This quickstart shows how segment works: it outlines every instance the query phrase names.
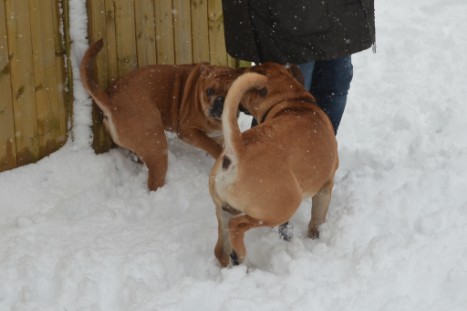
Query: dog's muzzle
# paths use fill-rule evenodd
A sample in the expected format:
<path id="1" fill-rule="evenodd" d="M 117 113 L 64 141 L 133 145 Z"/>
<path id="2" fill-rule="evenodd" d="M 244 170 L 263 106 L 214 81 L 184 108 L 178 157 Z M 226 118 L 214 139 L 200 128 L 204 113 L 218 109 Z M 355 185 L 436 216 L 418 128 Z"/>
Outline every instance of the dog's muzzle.
<path id="1" fill-rule="evenodd" d="M 223 111 L 225 97 L 219 96 L 220 97 L 216 97 L 214 101 L 209 110 L 209 115 L 214 118 L 219 119 L 221 119 Z"/>

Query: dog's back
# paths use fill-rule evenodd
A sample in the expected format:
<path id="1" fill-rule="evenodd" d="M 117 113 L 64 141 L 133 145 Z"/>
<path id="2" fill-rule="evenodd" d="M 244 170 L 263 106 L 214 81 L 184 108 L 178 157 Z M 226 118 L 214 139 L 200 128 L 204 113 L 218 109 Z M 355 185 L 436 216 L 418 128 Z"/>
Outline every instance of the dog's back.
<path id="1" fill-rule="evenodd" d="M 266 85 L 263 76 L 252 73 L 247 73 L 240 77 L 232 86 L 226 98 L 223 122 L 225 142 L 224 163 L 229 162 L 229 166 L 225 165 L 218 173 L 218 176 L 224 175 L 229 177 L 221 180 L 226 180 L 226 184 L 221 185 L 217 188 L 223 193 L 228 189 L 230 202 L 237 209 L 253 217 L 276 225 L 288 220 L 304 197 L 315 195 L 319 190 L 325 181 L 332 179 L 337 168 L 337 144 L 326 115 L 317 107 L 307 102 L 288 102 L 283 111 L 271 112 L 271 122 L 265 122 L 240 134 L 236 120 L 233 115 L 245 93 L 252 89 Z M 271 206 L 281 206 L 280 211 L 275 212 L 271 211 Z M 265 214 L 264 209 L 270 211 Z"/>
<path id="2" fill-rule="evenodd" d="M 335 138 L 331 132 L 322 130 L 328 126 L 310 106 L 298 111 L 276 116 L 273 121 L 264 123 L 244 132 L 242 136 L 246 147 L 243 157 L 256 160 L 252 161 L 244 161 L 245 169 L 251 172 L 253 176 L 273 180 L 282 179 L 289 174 L 296 182 L 302 190 L 303 196 L 313 196 L 323 180 L 328 179 L 334 175 L 337 159 Z"/>
<path id="3" fill-rule="evenodd" d="M 111 99 L 112 108 L 116 110 L 125 111 L 122 115 L 127 118 L 133 118 L 140 119 L 145 115 L 156 109 L 160 114 L 165 130 L 176 131 L 183 97 L 186 91 L 187 80 L 192 75 L 197 76 L 195 67 L 200 67 L 200 64 L 179 65 L 160 64 L 156 65 L 148 65 L 134 70 L 110 84 L 107 90 L 108 94 Z M 138 105 L 132 105 L 136 98 L 138 101 Z"/>

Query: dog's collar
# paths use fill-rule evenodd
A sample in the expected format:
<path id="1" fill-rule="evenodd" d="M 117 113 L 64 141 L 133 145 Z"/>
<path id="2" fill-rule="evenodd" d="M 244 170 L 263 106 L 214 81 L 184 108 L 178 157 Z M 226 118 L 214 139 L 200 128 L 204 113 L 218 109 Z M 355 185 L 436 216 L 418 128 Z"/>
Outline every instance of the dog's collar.
<path id="1" fill-rule="evenodd" d="M 264 123 L 262 122 L 266 121 L 267 117 L 271 115 L 273 116 L 278 114 L 282 112 L 291 111 L 296 111 L 300 110 L 304 108 L 304 103 L 307 104 L 316 104 L 316 101 L 312 98 L 305 97 L 301 98 L 293 99 L 293 102 L 289 99 L 285 99 L 282 101 L 274 105 L 268 109 L 261 119 L 259 123 Z"/>

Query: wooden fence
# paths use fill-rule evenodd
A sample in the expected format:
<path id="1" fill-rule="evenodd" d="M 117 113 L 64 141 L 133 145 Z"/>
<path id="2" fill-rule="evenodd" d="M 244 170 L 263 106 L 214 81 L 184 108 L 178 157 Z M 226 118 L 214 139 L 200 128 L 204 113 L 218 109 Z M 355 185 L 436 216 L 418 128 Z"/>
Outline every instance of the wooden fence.
<path id="1" fill-rule="evenodd" d="M 0 171 L 33 162 L 42 157 L 51 153 L 63 145 L 67 137 L 67 124 L 66 109 L 67 95 L 65 91 L 65 71 L 64 60 L 65 50 L 62 45 L 62 37 L 60 33 L 60 20 L 59 9 L 60 1 L 54 0 L 29 1 L 25 0 L 5 0 L 0 2 Z"/>
<path id="2" fill-rule="evenodd" d="M 72 99 L 65 86 L 71 72 L 66 70 L 64 55 L 69 51 L 62 44 L 68 40 L 67 25 L 68 0 L 2 0 L 0 6 L 0 171 L 33 162 L 58 149 L 67 140 L 67 124 L 72 120 L 70 115 Z M 105 47 L 97 57 L 95 77 L 104 88 L 113 80 L 137 67 L 157 63 L 178 64 L 204 62 L 236 66 L 236 62 L 225 52 L 221 0 L 87 0 L 89 39 L 90 43 L 104 37 Z M 93 113 L 94 148 L 98 152 L 106 151 L 111 145 L 111 140 L 104 130 L 100 111 L 96 108 Z"/>

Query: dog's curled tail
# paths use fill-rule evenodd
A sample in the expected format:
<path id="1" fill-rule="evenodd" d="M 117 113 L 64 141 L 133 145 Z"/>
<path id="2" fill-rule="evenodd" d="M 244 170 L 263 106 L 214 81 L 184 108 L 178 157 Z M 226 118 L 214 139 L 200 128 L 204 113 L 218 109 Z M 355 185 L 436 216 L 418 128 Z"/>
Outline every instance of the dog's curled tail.
<path id="1" fill-rule="evenodd" d="M 244 95 L 249 91 L 254 89 L 259 90 L 264 89 L 268 80 L 266 76 L 256 73 L 249 72 L 242 75 L 235 80 L 227 93 L 224 104 L 224 108 L 222 116 L 222 122 L 225 146 L 224 151 L 224 162 L 232 163 L 231 162 L 237 163 L 237 155 L 242 152 L 244 145 L 239 127 L 237 121 L 237 115 L 238 107 Z"/>
<path id="2" fill-rule="evenodd" d="M 103 46 L 103 39 L 100 39 L 92 44 L 85 53 L 81 62 L 80 67 L 80 76 L 84 87 L 92 97 L 96 103 L 103 111 L 105 113 L 108 108 L 107 107 L 110 100 L 106 92 L 98 86 L 98 84 L 92 79 L 93 73 L 93 68 L 94 60 L 99 52 Z"/>

